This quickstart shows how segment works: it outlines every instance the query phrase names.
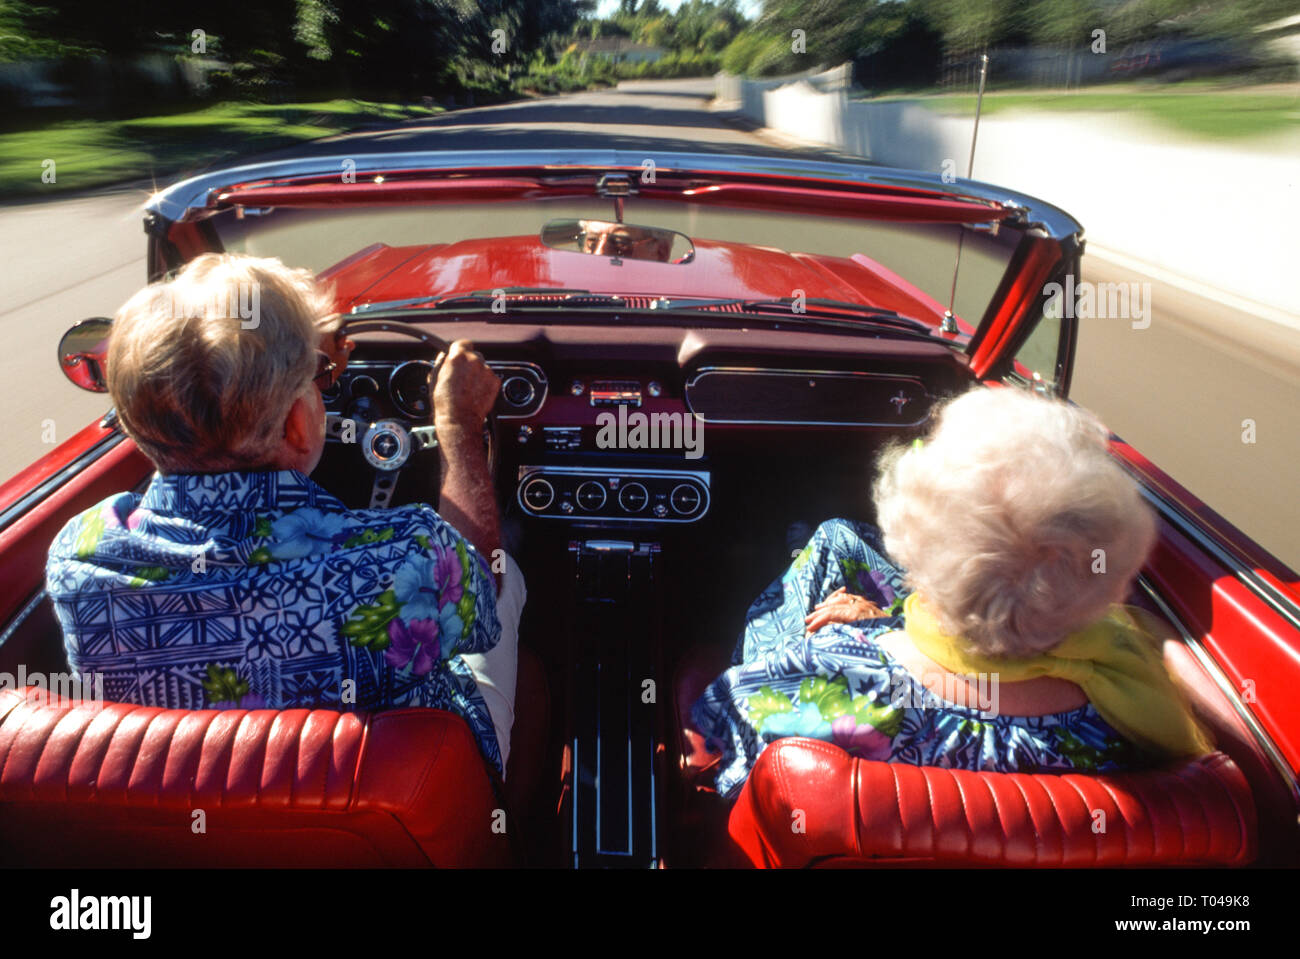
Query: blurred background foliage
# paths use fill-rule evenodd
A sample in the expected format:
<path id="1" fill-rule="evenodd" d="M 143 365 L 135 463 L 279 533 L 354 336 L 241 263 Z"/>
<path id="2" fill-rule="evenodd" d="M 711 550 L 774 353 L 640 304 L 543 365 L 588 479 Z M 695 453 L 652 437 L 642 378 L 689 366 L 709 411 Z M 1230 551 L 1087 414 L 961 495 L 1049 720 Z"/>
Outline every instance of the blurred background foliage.
<path id="1" fill-rule="evenodd" d="M 1197 63 L 1198 77 L 1213 60 L 1240 76 L 1254 71 L 1259 79 L 1294 79 L 1294 64 L 1266 54 L 1260 28 L 1300 14 L 1300 0 L 769 0 L 743 8 L 737 0 L 686 0 L 672 10 L 657 0 L 344 0 L 112 0 L 0 0 L 0 107 L 56 106 L 60 103 L 120 114 L 152 109 L 162 99 L 283 101 L 347 97 L 402 103 L 484 103 L 525 94 L 560 92 L 610 84 L 624 78 L 706 76 L 720 70 L 757 77 L 784 75 L 852 61 L 857 84 L 876 91 L 934 87 L 958 64 L 988 49 L 1053 49 L 1087 53 L 1095 30 L 1104 29 L 1109 50 L 1163 43 L 1164 62 Z M 23 94 L 23 83 L 60 91 L 46 95 Z"/>
<path id="2" fill-rule="evenodd" d="M 533 89 L 543 92 L 613 83 L 628 76 L 703 76 L 718 70 L 721 51 L 749 24 L 735 0 L 689 0 L 672 12 L 652 0 L 626 1 L 608 19 L 595 16 L 597 0 L 262 0 L 255 6 L 242 0 L 179 0 L 164 4 L 142 0 L 61 0 L 57 3 L 0 0 L 0 62 L 44 61 L 58 63 L 57 81 L 64 82 L 94 73 L 86 64 L 111 64 L 116 74 L 129 73 L 130 64 L 165 59 L 220 62 L 220 69 L 205 70 L 206 94 L 216 98 L 339 95 L 404 100 L 430 96 L 440 99 L 474 94 L 489 99 Z M 624 62 L 620 55 L 588 54 L 583 48 L 594 40 L 622 37 L 631 45 L 655 48 L 655 59 Z M 122 88 L 121 102 L 139 99 L 123 75 L 114 75 L 112 86 Z M 203 30 L 202 44 L 195 44 L 194 30 Z"/>
<path id="3" fill-rule="evenodd" d="M 860 83 L 864 75 L 886 88 L 935 83 L 944 62 L 973 57 L 984 50 L 1022 48 L 1090 51 L 1095 30 L 1103 30 L 1108 52 L 1139 44 L 1216 42 L 1223 47 L 1278 67 L 1277 58 L 1262 51 L 1265 39 L 1259 28 L 1300 13 L 1299 0 L 1041 0 L 794 0 L 765 0 L 756 22 L 723 51 L 723 67 L 730 72 L 756 76 L 779 76 L 807 69 L 810 61 L 827 65 L 854 61 Z M 806 30 L 806 55 L 793 52 L 791 33 L 798 29 Z"/>

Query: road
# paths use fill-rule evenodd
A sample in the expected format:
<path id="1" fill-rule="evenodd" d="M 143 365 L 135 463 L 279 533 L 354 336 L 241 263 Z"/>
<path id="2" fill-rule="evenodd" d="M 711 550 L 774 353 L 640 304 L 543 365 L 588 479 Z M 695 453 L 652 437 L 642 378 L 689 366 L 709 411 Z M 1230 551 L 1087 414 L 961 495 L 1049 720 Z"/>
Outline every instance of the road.
<path id="1" fill-rule="evenodd" d="M 1294 504 L 1300 481 L 1300 431 L 1293 426 L 1300 398 L 1300 337 L 1237 303 L 1226 303 L 1188 290 L 1175 278 L 1145 273 L 1131 264 L 1089 253 L 1082 272 L 1087 281 L 1150 282 L 1151 324 L 1142 330 L 1123 320 L 1082 320 L 1072 398 L 1097 412 L 1109 426 L 1290 566 L 1300 569 L 1300 511 Z M 0 450 L 0 478 L 8 477 L 105 410 L 104 398 L 77 391 L 55 371 L 55 350 L 61 332 L 77 318 L 111 314 L 145 279 L 139 207 L 148 183 L 83 196 L 0 208 L 1 330 L 6 346 L 0 358 L 0 381 L 9 385 L 9 440 Z M 306 147 L 315 153 L 348 155 L 404 149 L 511 149 L 610 148 L 832 157 L 826 151 L 801 149 L 743 129 L 708 109 L 711 81 L 625 84 L 618 89 L 466 111 L 390 129 L 331 137 Z M 926 259 L 923 286 L 942 298 L 949 251 Z M 1244 442 L 1245 421 L 1254 421 L 1254 442 Z"/>

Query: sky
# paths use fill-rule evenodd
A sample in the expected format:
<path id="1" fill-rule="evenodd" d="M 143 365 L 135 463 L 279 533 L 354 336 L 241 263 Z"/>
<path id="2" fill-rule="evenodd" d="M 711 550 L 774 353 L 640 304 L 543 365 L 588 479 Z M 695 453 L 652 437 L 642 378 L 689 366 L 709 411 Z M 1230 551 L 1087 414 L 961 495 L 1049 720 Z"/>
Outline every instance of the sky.
<path id="1" fill-rule="evenodd" d="M 761 0 L 740 0 L 739 5 L 744 13 L 751 19 L 756 18 L 761 9 Z M 597 14 L 600 18 L 609 16 L 618 9 L 619 0 L 601 0 L 597 8 Z M 674 12 L 685 0 L 660 0 L 660 5 Z"/>

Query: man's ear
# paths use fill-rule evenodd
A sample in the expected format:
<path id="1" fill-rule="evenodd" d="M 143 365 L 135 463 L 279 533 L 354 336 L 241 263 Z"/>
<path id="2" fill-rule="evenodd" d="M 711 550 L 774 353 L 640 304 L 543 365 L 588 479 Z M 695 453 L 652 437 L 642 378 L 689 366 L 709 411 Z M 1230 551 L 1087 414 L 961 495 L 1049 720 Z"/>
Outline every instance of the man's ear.
<path id="1" fill-rule="evenodd" d="M 313 415 L 313 410 L 305 395 L 300 394 L 291 405 L 287 414 L 284 426 L 284 445 L 296 453 L 311 453 L 316 436 L 320 431 L 320 427 Z"/>

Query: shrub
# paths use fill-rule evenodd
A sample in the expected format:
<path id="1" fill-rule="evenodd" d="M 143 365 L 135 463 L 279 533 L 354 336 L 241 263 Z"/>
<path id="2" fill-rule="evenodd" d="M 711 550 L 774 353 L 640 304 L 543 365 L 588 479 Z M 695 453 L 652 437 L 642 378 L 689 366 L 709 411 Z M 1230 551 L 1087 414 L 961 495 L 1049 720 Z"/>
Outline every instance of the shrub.
<path id="1" fill-rule="evenodd" d="M 738 75 L 749 75 L 752 63 L 768 39 L 755 32 L 746 32 L 737 36 L 722 52 L 722 68 L 730 73 Z"/>

